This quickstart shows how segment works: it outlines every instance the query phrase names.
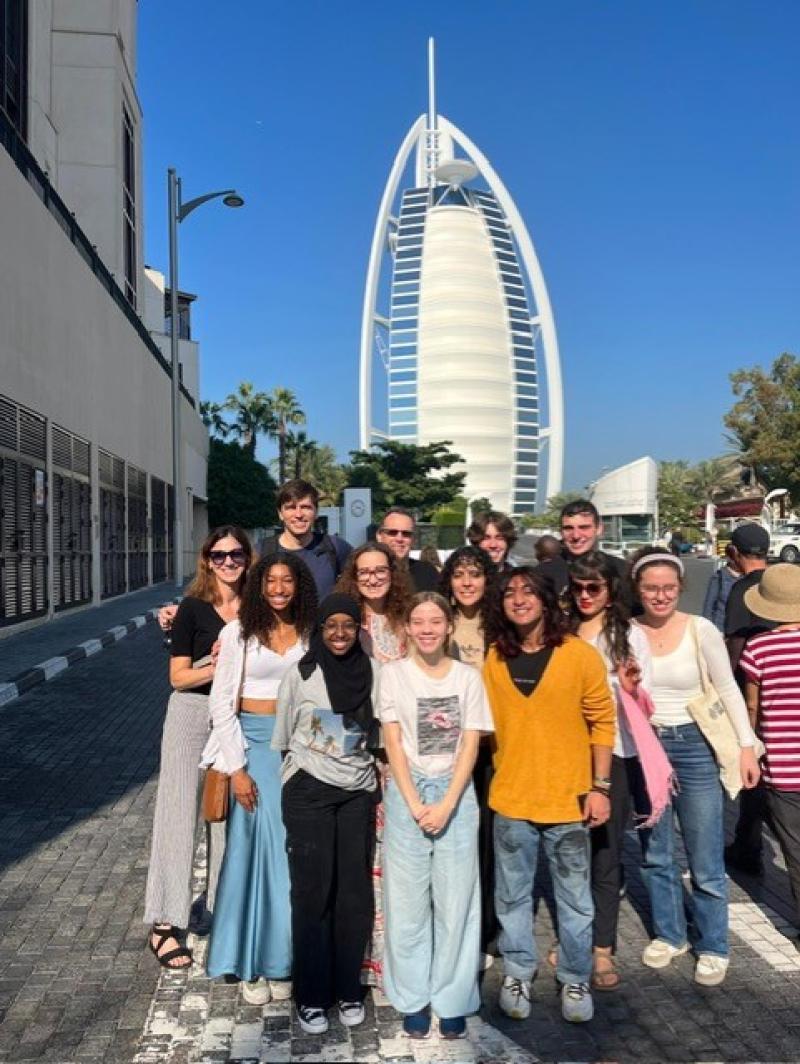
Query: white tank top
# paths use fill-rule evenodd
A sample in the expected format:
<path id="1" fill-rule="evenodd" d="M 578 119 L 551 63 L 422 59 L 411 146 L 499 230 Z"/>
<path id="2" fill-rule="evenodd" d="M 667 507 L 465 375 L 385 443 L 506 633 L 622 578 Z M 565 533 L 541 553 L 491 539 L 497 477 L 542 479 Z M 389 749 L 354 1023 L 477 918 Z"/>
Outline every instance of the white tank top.
<path id="1" fill-rule="evenodd" d="M 266 647 L 253 638 L 247 645 L 243 684 L 241 694 L 242 698 L 265 699 L 275 699 L 282 679 L 292 665 L 304 655 L 306 649 L 300 640 L 281 655 Z"/>

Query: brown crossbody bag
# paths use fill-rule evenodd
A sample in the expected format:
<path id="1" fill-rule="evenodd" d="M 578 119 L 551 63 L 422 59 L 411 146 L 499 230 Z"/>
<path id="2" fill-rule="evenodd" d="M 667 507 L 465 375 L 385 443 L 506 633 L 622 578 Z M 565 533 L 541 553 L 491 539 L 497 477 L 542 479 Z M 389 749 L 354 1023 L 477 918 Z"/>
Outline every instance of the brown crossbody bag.
<path id="1" fill-rule="evenodd" d="M 205 821 L 211 823 L 223 822 L 227 819 L 230 806 L 230 776 L 209 766 L 206 772 L 203 787 L 201 806 L 202 815 Z M 242 673 L 240 678 L 239 693 L 237 697 L 237 714 L 240 708 L 242 683 L 244 676 L 246 657 L 246 646 L 243 653 Z"/>

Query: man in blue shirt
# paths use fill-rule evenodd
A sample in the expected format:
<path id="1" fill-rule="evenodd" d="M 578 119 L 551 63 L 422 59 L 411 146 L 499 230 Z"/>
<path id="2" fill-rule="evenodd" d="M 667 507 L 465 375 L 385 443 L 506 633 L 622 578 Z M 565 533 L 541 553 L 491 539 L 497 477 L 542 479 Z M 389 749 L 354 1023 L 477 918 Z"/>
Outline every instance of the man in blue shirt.
<path id="1" fill-rule="evenodd" d="M 308 482 L 300 479 L 287 481 L 280 489 L 276 501 L 283 528 L 279 534 L 266 536 L 258 545 L 258 551 L 261 556 L 270 553 L 293 553 L 307 565 L 314 579 L 320 601 L 331 592 L 352 549 L 349 543 L 338 536 L 316 531 L 315 526 L 318 512 L 319 494 L 316 488 Z"/>

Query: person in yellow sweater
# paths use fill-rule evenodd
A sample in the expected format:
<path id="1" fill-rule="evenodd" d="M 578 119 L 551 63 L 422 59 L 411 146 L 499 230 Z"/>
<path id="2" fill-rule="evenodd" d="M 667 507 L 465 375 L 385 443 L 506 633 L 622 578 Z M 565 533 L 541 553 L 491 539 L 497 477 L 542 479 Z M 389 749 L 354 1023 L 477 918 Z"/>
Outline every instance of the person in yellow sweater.
<path id="1" fill-rule="evenodd" d="M 602 657 L 594 647 L 567 632 L 566 621 L 549 582 L 536 570 L 521 566 L 501 575 L 498 600 L 490 631 L 491 646 L 482 672 L 495 724 L 496 750 L 489 805 L 495 812 L 495 907 L 501 930 L 498 941 L 505 972 L 499 1000 L 500 1009 L 513 1019 L 525 1019 L 530 1013 L 531 984 L 538 964 L 533 928 L 533 893 L 539 846 L 544 846 L 553 884 L 559 931 L 557 977 L 562 986 L 562 1015 L 570 1022 L 585 1022 L 593 1017 L 591 990 L 593 905 L 590 884 L 589 829 L 605 823 L 609 816 L 610 767 L 615 735 L 615 707 Z"/>

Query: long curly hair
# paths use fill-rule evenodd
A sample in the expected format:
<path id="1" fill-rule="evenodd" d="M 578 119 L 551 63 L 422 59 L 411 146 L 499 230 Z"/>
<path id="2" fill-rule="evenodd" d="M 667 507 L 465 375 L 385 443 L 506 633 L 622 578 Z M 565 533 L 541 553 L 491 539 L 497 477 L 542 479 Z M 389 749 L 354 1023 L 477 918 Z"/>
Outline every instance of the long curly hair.
<path id="1" fill-rule="evenodd" d="M 278 565 L 286 566 L 294 577 L 295 591 L 289 607 L 289 618 L 296 629 L 300 640 L 307 644 L 314 626 L 318 602 L 316 585 L 310 571 L 304 562 L 290 553 L 273 552 L 260 559 L 249 571 L 242 596 L 239 614 L 242 636 L 245 642 L 255 635 L 263 645 L 269 646 L 271 634 L 278 626 L 278 617 L 268 603 L 263 590 L 265 579 L 272 568 Z"/>
<path id="2" fill-rule="evenodd" d="M 470 544 L 456 549 L 448 556 L 441 574 L 438 590 L 451 606 L 455 615 L 461 610 L 452 590 L 452 578 L 456 569 L 467 565 L 476 567 L 486 580 L 484 593 L 478 604 L 479 624 L 484 633 L 488 632 L 490 615 L 497 588 L 497 571 L 489 555 L 481 548 Z"/>
<path id="3" fill-rule="evenodd" d="M 624 600 L 621 576 L 607 556 L 597 551 L 591 551 L 572 560 L 568 563 L 569 577 L 584 581 L 605 581 L 608 590 L 609 604 L 605 611 L 601 633 L 602 639 L 612 663 L 617 666 L 628 660 L 631 655 L 629 640 L 630 622 L 630 611 Z M 574 597 L 569 593 L 567 613 L 570 631 L 576 635 L 583 619 Z"/>
<path id="4" fill-rule="evenodd" d="M 241 592 L 247 573 L 256 556 L 248 534 L 240 526 L 230 525 L 217 526 L 210 531 L 201 546 L 197 559 L 195 575 L 184 594 L 217 605 L 220 601 L 218 587 L 209 555 L 219 541 L 228 537 L 234 538 L 245 552 L 246 559 L 238 590 Z"/>
<path id="5" fill-rule="evenodd" d="M 412 590 L 407 570 L 399 565 L 392 551 L 386 545 L 372 541 L 368 541 L 356 549 L 349 555 L 336 585 L 336 590 L 350 596 L 358 602 L 363 613 L 366 601 L 362 594 L 356 575 L 356 568 L 359 557 L 367 553 L 379 553 L 385 558 L 390 570 L 390 582 L 385 605 L 385 615 L 393 631 L 397 633 L 401 633 L 411 597 Z"/>
<path id="6" fill-rule="evenodd" d="M 523 651 L 517 626 L 506 615 L 504 607 L 504 597 L 512 579 L 521 576 L 541 602 L 544 623 L 542 636 L 543 646 L 554 647 L 562 645 L 568 633 L 567 619 L 561 608 L 556 594 L 551 584 L 539 570 L 525 565 L 511 569 L 501 574 L 498 581 L 497 592 L 492 601 L 487 636 L 487 645 L 493 644 L 501 658 L 508 659 L 517 657 Z"/>

